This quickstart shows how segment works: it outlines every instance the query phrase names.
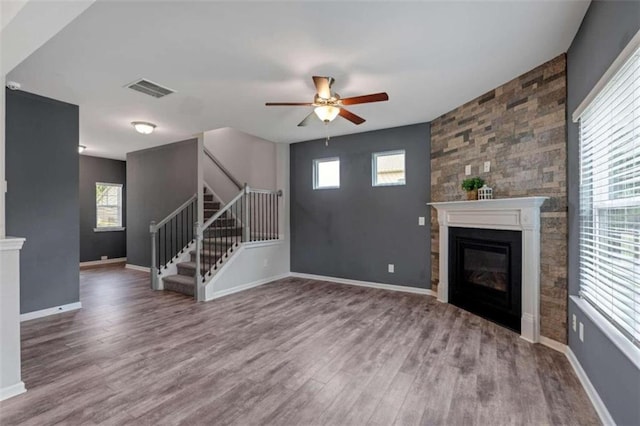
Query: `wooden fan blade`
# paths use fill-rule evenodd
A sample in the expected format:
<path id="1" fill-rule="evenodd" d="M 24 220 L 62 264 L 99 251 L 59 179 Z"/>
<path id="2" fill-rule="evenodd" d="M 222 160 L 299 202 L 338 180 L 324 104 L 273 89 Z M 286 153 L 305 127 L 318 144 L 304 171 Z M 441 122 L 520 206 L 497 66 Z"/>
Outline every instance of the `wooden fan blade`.
<path id="1" fill-rule="evenodd" d="M 335 80 L 331 77 L 312 76 L 318 94 L 321 98 L 325 99 L 329 99 L 331 96 L 331 86 Z"/>
<path id="2" fill-rule="evenodd" d="M 267 106 L 311 106 L 314 104 L 310 103 L 305 103 L 287 102 L 268 102 L 264 104 Z"/>
<path id="3" fill-rule="evenodd" d="M 366 121 L 365 119 L 352 113 L 344 108 L 340 108 L 339 115 L 357 125 L 361 124 Z"/>
<path id="4" fill-rule="evenodd" d="M 303 119 L 298 125 L 299 127 L 303 126 L 307 126 L 311 121 L 313 118 L 315 114 L 315 112 L 313 111 Z"/>
<path id="5" fill-rule="evenodd" d="M 343 105 L 349 105 L 366 103 L 383 101 L 387 101 L 389 98 L 386 92 L 377 93 L 373 94 L 340 99 Z"/>

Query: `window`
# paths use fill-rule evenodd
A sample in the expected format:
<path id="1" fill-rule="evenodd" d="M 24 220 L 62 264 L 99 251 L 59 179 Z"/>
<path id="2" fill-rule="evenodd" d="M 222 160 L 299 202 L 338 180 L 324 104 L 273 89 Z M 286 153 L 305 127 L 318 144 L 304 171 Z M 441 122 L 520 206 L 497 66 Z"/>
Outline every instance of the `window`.
<path id="1" fill-rule="evenodd" d="M 95 231 L 114 230 L 122 230 L 122 184 L 102 183 L 96 183 L 96 206 L 97 214 Z"/>
<path id="2" fill-rule="evenodd" d="M 373 153 L 372 164 L 372 182 L 373 186 L 384 186 L 405 185 L 405 153 L 404 149 L 399 151 L 393 151 L 377 153 Z"/>
<path id="3" fill-rule="evenodd" d="M 580 296 L 592 305 L 636 345 L 640 347 L 640 48 L 619 69 L 579 116 L 580 133 Z"/>
<path id="4" fill-rule="evenodd" d="M 335 158 L 317 159 L 313 161 L 313 189 L 317 189 L 340 188 L 340 161 L 337 157 Z"/>

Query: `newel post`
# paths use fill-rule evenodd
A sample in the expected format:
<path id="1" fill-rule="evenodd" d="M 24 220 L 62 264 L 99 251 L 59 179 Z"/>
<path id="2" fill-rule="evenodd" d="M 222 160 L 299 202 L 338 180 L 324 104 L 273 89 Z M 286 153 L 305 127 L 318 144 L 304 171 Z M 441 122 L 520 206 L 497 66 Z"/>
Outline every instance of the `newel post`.
<path id="1" fill-rule="evenodd" d="M 196 236 L 195 240 L 196 250 L 195 262 L 194 291 L 194 298 L 198 301 L 204 300 L 204 296 L 205 295 L 201 294 L 204 288 L 202 281 L 201 250 L 203 237 L 203 233 L 202 226 L 200 222 L 196 222 L 194 231 Z"/>
<path id="2" fill-rule="evenodd" d="M 150 282 L 152 290 L 158 290 L 158 283 L 159 279 L 158 275 L 157 252 L 157 229 L 155 221 L 151 221 L 150 224 L 151 246 L 151 273 Z"/>
<path id="3" fill-rule="evenodd" d="M 251 215 L 250 208 L 251 205 L 250 200 L 250 190 L 249 186 L 245 182 L 244 189 L 244 195 L 243 195 L 245 206 L 244 213 L 244 217 L 242 220 L 244 225 L 243 227 L 243 231 L 242 242 L 250 242 L 250 219 Z"/>

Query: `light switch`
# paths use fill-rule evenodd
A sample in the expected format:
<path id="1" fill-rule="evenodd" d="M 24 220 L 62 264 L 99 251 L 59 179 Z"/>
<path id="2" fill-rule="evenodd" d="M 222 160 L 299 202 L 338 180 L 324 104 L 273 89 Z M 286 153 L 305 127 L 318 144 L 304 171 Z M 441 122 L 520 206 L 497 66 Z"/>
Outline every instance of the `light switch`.
<path id="1" fill-rule="evenodd" d="M 425 217 L 419 217 L 419 221 L 418 222 L 419 226 L 425 226 Z"/>
<path id="2" fill-rule="evenodd" d="M 484 172 L 490 172 L 490 161 L 485 161 L 484 164 Z"/>
<path id="3" fill-rule="evenodd" d="M 465 168 L 465 175 L 470 175 L 471 173 L 471 165 L 466 165 Z"/>
<path id="4" fill-rule="evenodd" d="M 388 272 L 390 273 L 394 273 L 394 264 L 388 264 Z"/>

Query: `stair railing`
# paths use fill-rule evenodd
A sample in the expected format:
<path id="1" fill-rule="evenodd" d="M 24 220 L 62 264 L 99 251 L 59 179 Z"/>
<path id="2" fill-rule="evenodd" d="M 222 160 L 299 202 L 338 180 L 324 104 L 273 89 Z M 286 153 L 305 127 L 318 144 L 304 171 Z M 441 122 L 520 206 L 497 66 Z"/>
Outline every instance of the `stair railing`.
<path id="1" fill-rule="evenodd" d="M 204 153 L 222 172 L 239 190 L 243 189 L 243 185 L 233 175 L 222 163 L 216 156 L 204 146 Z"/>
<path id="2" fill-rule="evenodd" d="M 175 256 L 184 252 L 190 244 L 194 241 L 196 236 L 193 225 L 197 220 L 197 195 L 196 193 L 178 208 L 159 222 L 152 221 L 150 224 L 151 244 L 151 288 L 155 290 L 159 289 L 159 279 L 163 268 L 166 269 L 169 264 L 173 262 Z"/>
<path id="3" fill-rule="evenodd" d="M 275 191 L 270 190 L 254 189 L 245 184 L 244 188 L 226 205 L 203 224 L 195 223 L 196 245 L 196 290 L 195 295 L 198 300 L 204 300 L 204 284 L 208 277 L 212 276 L 233 253 L 241 243 L 275 240 L 280 239 L 279 228 L 280 204 L 281 190 Z"/>

